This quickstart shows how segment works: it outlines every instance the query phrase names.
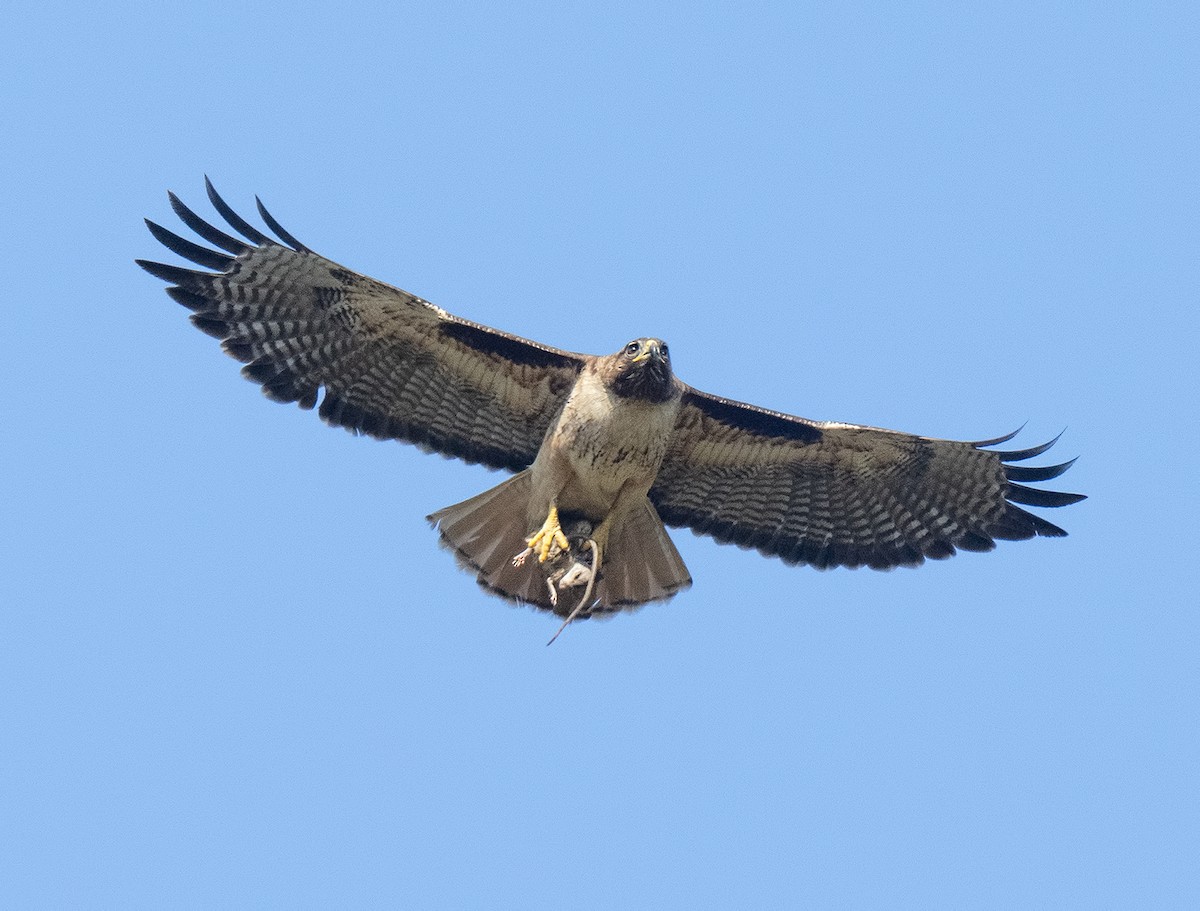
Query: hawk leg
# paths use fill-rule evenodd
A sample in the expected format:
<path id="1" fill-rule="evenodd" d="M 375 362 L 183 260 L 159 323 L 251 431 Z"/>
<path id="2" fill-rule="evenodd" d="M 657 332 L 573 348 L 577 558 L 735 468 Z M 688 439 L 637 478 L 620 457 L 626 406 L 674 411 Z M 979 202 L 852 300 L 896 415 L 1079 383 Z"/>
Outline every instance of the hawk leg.
<path id="1" fill-rule="evenodd" d="M 562 551 L 570 551 L 569 543 L 560 526 L 556 504 L 551 503 L 546 520 L 540 530 L 527 540 L 527 544 L 530 551 L 537 554 L 539 562 L 544 563 L 550 556 L 555 547 Z M 523 562 L 525 551 L 519 556 Z"/>

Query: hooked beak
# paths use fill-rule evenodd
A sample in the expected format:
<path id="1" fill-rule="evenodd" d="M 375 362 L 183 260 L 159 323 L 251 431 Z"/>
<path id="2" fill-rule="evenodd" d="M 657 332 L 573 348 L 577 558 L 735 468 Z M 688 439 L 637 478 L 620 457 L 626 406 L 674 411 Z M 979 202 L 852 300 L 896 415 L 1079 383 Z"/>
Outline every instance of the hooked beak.
<path id="1" fill-rule="evenodd" d="M 662 361 L 662 354 L 660 346 L 657 342 L 652 341 L 647 343 L 643 351 L 634 357 L 631 362 L 634 363 L 640 363 L 652 357 L 657 361 Z"/>

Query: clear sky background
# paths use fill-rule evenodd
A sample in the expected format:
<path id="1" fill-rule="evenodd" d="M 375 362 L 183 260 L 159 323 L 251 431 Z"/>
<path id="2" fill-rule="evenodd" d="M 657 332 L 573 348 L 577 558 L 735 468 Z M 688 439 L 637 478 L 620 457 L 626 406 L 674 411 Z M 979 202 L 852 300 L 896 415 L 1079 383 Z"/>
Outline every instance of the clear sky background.
<path id="1" fill-rule="evenodd" d="M 0 904 L 6 907 L 835 908 L 1199 907 L 1197 506 L 1198 18 L 1192 3 L 738 4 L 212 4 L 116 4 L 101 11 L 25 5 L 7 14 L 0 50 L 4 383 L 0 571 Z M 313 414 L 267 402 L 132 259 L 169 256 L 143 229 L 143 215 L 170 224 L 168 188 L 205 214 L 204 173 L 247 216 L 258 193 L 284 225 L 316 250 L 470 318 L 577 351 L 610 352 L 637 334 L 666 337 L 679 375 L 696 387 L 798 414 L 974 440 L 1028 425 L 1016 446 L 1068 431 L 1050 456 L 1082 458 L 1055 487 L 1090 494 L 1086 503 L 1045 514 L 1072 532 L 910 570 L 813 572 L 676 531 L 696 586 L 674 601 L 602 623 L 577 624 L 547 650 L 554 619 L 486 597 L 439 547 L 423 516 L 500 481 L 501 475 L 324 427 Z"/>

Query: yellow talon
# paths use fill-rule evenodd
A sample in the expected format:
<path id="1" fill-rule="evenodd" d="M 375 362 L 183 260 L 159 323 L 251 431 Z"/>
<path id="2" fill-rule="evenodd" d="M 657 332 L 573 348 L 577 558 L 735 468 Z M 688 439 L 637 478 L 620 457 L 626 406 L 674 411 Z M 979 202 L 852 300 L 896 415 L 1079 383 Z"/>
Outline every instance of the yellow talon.
<path id="1" fill-rule="evenodd" d="M 556 506 L 551 504 L 546 520 L 539 531 L 526 541 L 528 547 L 537 553 L 539 562 L 545 562 L 549 557 L 552 550 L 556 547 L 561 551 L 569 551 L 569 543 L 560 526 Z"/>

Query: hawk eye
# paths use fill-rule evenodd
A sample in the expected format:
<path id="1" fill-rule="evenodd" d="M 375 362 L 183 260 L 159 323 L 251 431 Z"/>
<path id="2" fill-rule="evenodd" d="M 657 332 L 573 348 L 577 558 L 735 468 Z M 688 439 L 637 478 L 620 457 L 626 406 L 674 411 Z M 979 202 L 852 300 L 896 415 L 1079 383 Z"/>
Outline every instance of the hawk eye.
<path id="1" fill-rule="evenodd" d="M 667 343 L 662 343 L 660 346 L 660 350 L 661 354 L 665 357 L 669 356 L 669 349 Z"/>
<path id="2" fill-rule="evenodd" d="M 640 342 L 634 341 L 628 344 L 625 349 L 625 353 L 628 355 L 636 355 L 640 349 Z"/>

